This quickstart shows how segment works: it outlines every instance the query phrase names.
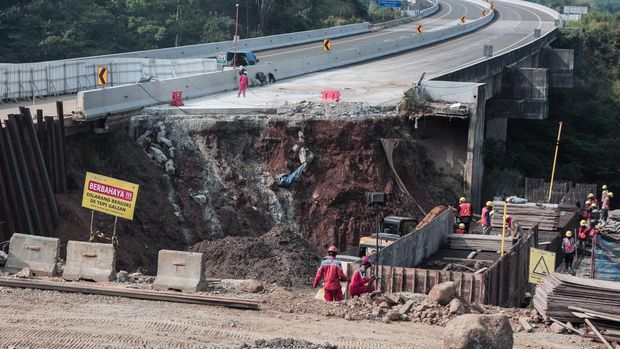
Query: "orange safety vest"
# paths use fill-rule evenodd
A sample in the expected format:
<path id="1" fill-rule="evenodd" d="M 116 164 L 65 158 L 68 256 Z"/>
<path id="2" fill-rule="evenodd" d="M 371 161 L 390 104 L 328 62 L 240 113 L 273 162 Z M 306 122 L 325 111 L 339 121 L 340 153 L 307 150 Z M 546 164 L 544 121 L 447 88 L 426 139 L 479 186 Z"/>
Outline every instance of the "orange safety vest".
<path id="1" fill-rule="evenodd" d="M 489 210 L 488 207 L 484 207 L 482 210 L 481 218 L 480 221 L 483 225 L 488 226 L 490 225 L 490 221 L 489 223 L 486 218 L 486 213 L 490 211 Z"/>
<path id="2" fill-rule="evenodd" d="M 573 253 L 575 250 L 575 244 L 573 239 L 565 238 L 564 237 L 562 244 L 562 251 L 565 253 Z"/>
<path id="3" fill-rule="evenodd" d="M 470 217 L 471 215 L 471 204 L 469 203 L 462 203 L 458 206 L 460 207 L 459 214 L 460 217 Z"/>

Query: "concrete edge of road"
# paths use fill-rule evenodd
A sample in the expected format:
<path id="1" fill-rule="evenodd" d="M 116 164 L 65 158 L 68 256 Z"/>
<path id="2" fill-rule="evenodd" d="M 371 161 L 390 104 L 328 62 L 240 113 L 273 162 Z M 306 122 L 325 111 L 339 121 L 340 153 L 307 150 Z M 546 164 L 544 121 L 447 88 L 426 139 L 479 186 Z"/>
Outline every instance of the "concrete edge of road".
<path id="1" fill-rule="evenodd" d="M 168 102 L 173 91 L 182 90 L 184 98 L 194 98 L 216 93 L 237 89 L 237 72 L 233 71 L 214 72 L 173 79 L 121 86 L 108 88 L 104 90 L 80 91 L 77 96 L 77 108 L 78 118 L 86 120 L 92 120 Z M 488 15 L 469 22 L 445 28 L 403 37 L 395 40 L 388 40 L 378 44 L 370 44 L 335 52 L 329 52 L 287 61 L 262 64 L 248 67 L 248 72 L 251 78 L 258 72 L 273 73 L 279 80 L 353 64 L 407 51 L 416 48 L 432 44 L 477 30 L 491 22 L 495 15 L 495 11 L 489 11 Z M 485 8 L 489 4 L 481 0 L 468 0 L 475 1 Z"/>
<path id="2" fill-rule="evenodd" d="M 532 42 L 526 42 L 500 54 L 490 57 L 477 60 L 465 65 L 457 67 L 451 70 L 438 75 L 429 77 L 429 80 L 433 80 L 438 81 L 442 80 L 453 81 L 467 81 L 469 75 L 480 76 L 480 71 L 485 70 L 487 75 L 497 74 L 499 69 L 503 69 L 506 65 L 505 63 L 515 59 L 511 57 L 525 55 L 524 50 L 534 51 L 539 49 L 553 41 L 557 35 L 557 28 L 558 23 L 556 23 L 556 28 L 542 35 L 536 40 Z M 532 9 L 543 11 L 556 20 L 560 20 L 560 16 L 558 12 L 544 6 L 526 1 L 518 0 L 501 0 L 505 2 L 520 6 L 528 7 Z M 492 64 L 487 64 L 491 61 L 502 61 L 502 63 Z M 489 66 L 495 67 L 495 69 L 488 69 Z M 530 35 L 534 36 L 534 29 Z"/>

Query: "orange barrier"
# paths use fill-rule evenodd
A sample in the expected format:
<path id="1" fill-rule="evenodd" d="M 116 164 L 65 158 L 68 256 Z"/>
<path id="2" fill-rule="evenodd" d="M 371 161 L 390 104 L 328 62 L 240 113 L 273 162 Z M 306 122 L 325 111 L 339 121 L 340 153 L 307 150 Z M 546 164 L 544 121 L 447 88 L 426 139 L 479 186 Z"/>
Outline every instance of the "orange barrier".
<path id="1" fill-rule="evenodd" d="M 321 92 L 322 94 L 322 101 L 325 102 L 333 101 L 335 102 L 339 102 L 340 98 L 340 92 L 337 90 L 326 90 Z"/>

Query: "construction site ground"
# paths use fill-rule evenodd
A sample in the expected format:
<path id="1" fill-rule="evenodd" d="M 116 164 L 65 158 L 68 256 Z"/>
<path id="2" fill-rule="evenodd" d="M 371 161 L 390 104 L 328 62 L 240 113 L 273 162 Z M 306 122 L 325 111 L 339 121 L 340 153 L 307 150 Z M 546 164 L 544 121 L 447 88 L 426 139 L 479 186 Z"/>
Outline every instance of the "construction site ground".
<path id="1" fill-rule="evenodd" d="M 219 307 L 149 301 L 106 296 L 65 293 L 26 289 L 0 288 L 0 315 L 4 319 L 0 324 L 0 348 L 183 348 L 240 348 L 247 344 L 254 345 L 255 341 L 288 338 L 307 341 L 321 345 L 327 342 L 341 349 L 387 348 L 442 348 L 444 327 L 404 321 L 387 323 L 375 320 L 350 321 L 337 316 L 337 312 L 346 306 L 338 304 L 328 304 L 314 299 L 314 290 L 307 288 L 290 289 L 269 285 L 260 293 L 241 293 L 220 288 L 210 293 L 224 293 L 229 296 L 261 300 L 261 311 L 238 310 Z M 515 333 L 515 348 L 601 348 L 598 344 L 577 336 L 549 333 L 542 326 L 533 333 Z M 506 309 L 509 314 L 518 310 Z M 488 309 L 493 312 L 502 309 Z M 124 287 L 116 283 L 115 287 Z"/>

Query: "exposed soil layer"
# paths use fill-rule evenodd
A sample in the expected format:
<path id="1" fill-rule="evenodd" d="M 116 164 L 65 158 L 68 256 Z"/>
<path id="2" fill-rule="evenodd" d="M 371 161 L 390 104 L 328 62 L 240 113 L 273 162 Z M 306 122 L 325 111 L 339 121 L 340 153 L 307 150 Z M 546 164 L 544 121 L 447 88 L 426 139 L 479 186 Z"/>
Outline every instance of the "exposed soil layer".
<path id="1" fill-rule="evenodd" d="M 398 187 L 381 143 L 381 138 L 401 139 L 393 154 L 394 166 L 407 189 L 426 212 L 440 202 L 451 202 L 460 195 L 460 183 L 454 178 L 437 171 L 416 138 L 413 123 L 401 119 L 380 117 L 284 120 L 253 116 L 224 118 L 202 117 L 169 117 L 158 121 L 151 118 L 135 123 L 131 129 L 137 140 L 130 138 L 124 131 L 102 135 L 84 134 L 69 137 L 67 141 L 68 172 L 71 182 L 71 193 L 58 197 L 63 223 L 57 235 L 64 240 L 87 240 L 91 212 L 80 207 L 85 172 L 89 171 L 140 184 L 134 221 L 119 219 L 118 268 L 131 271 L 140 268 L 151 275 L 156 271 L 157 251 L 161 249 L 204 251 L 211 255 L 207 271 L 209 277 L 253 277 L 286 285 L 303 283 L 313 274 L 318 262 L 316 251 L 302 240 L 321 250 L 334 243 L 343 251 L 353 251 L 361 237 L 377 231 L 378 217 L 393 214 L 421 218 L 425 216 L 410 197 Z M 279 188 L 274 179 L 276 175 L 293 171 L 300 166 L 299 152 L 293 150 L 295 145 L 305 147 L 315 155 L 298 182 L 294 182 L 289 189 Z M 281 259 L 293 268 L 283 267 L 281 280 L 267 271 L 267 264 L 256 264 L 260 258 L 271 265 L 270 259 L 284 252 L 290 253 Z M 95 213 L 94 228 L 108 237 L 112 234 L 113 217 Z M 365 192 L 386 192 L 387 204 L 381 209 L 366 207 Z M 275 227 L 283 228 L 263 236 Z M 110 241 L 98 236 L 96 242 Z"/>

